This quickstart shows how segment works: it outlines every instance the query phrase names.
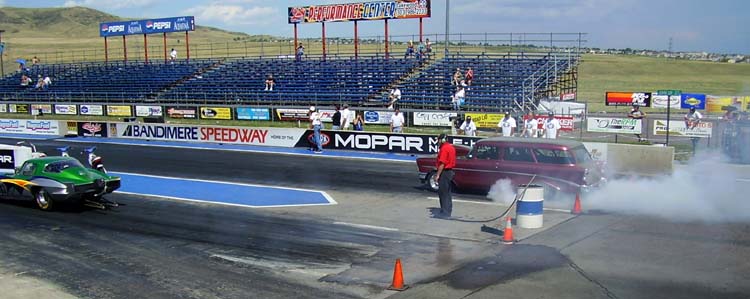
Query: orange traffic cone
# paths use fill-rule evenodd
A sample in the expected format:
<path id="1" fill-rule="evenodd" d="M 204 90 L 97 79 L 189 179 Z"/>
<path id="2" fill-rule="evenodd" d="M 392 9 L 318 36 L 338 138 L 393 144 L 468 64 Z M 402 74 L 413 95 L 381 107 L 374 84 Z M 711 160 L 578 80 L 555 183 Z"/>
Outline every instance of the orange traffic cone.
<path id="1" fill-rule="evenodd" d="M 577 191 L 576 196 L 573 209 L 571 212 L 573 214 L 577 215 L 582 213 L 580 196 L 580 192 L 578 192 Z"/>
<path id="2" fill-rule="evenodd" d="M 404 284 L 404 281 L 402 271 L 402 267 L 400 259 L 397 259 L 395 265 L 393 277 L 391 286 L 388 287 L 389 290 L 403 291 L 409 288 L 409 286 Z"/>
<path id="3" fill-rule="evenodd" d="M 505 226 L 503 240 L 502 240 L 504 244 L 513 244 L 515 241 L 513 235 L 512 224 L 511 219 L 510 217 L 506 217 L 506 224 Z"/>

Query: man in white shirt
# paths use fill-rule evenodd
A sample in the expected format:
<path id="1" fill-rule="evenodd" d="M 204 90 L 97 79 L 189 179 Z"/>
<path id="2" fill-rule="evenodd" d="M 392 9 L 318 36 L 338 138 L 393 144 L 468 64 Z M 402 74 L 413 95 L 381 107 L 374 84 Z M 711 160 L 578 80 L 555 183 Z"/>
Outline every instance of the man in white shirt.
<path id="1" fill-rule="evenodd" d="M 691 107 L 688 114 L 687 113 L 684 117 L 687 129 L 689 130 L 693 129 L 701 122 L 702 116 L 694 107 Z"/>
<path id="2" fill-rule="evenodd" d="M 460 130 L 463 131 L 466 136 L 470 136 L 475 137 L 476 135 L 477 128 L 475 122 L 473 122 L 470 116 L 467 116 L 466 119 L 462 125 L 461 124 Z"/>
<path id="3" fill-rule="evenodd" d="M 457 91 L 454 95 L 452 101 L 454 111 L 455 110 L 460 110 L 460 106 L 464 103 L 465 99 L 465 89 L 463 86 L 459 86 Z"/>
<path id="4" fill-rule="evenodd" d="M 390 91 L 389 96 L 389 102 L 390 100 L 388 107 L 389 110 L 393 110 L 396 106 L 397 102 L 401 99 L 401 92 L 398 86 L 394 86 L 393 90 Z"/>
<path id="5" fill-rule="evenodd" d="M 172 47 L 170 54 L 170 59 L 173 61 L 177 59 L 177 51 L 173 48 Z"/>
<path id="6" fill-rule="evenodd" d="M 394 113 L 391 117 L 390 124 L 390 129 L 392 133 L 402 133 L 403 131 L 403 127 L 405 123 L 405 120 L 403 115 L 398 108 L 396 108 Z"/>
<path id="7" fill-rule="evenodd" d="M 538 128 L 538 121 L 534 112 L 533 111 L 529 111 L 525 120 L 524 121 L 524 127 L 521 135 L 524 137 L 529 138 L 537 138 L 538 136 L 537 132 Z"/>
<path id="8" fill-rule="evenodd" d="M 314 131 L 314 137 L 313 142 L 316 147 L 314 150 L 315 153 L 322 153 L 322 141 L 320 135 L 320 131 L 322 127 L 321 115 L 314 106 L 310 106 L 310 118 L 311 126 Z"/>
<path id="9" fill-rule="evenodd" d="M 517 126 L 516 121 L 510 114 L 510 112 L 506 112 L 504 117 L 498 124 L 498 131 L 500 127 L 501 129 L 502 127 L 502 136 L 505 137 L 512 137 L 514 131 Z"/>
<path id="10" fill-rule="evenodd" d="M 351 122 L 352 122 L 352 115 L 350 110 L 348 104 L 344 104 L 344 108 L 342 112 L 341 113 L 341 128 L 344 130 L 348 130 Z"/>
<path id="11" fill-rule="evenodd" d="M 548 114 L 548 118 L 544 121 L 543 126 L 544 138 L 551 139 L 555 139 L 558 137 L 561 126 L 559 120 L 554 117 L 554 113 L 553 112 L 549 112 Z"/>

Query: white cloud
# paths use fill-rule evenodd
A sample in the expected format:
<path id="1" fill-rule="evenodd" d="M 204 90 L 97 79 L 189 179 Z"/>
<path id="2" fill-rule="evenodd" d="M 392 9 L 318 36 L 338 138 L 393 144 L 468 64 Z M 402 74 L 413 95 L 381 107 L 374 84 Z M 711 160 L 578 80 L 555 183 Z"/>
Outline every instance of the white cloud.
<path id="1" fill-rule="evenodd" d="M 278 12 L 275 8 L 261 6 L 245 7 L 241 5 L 232 5 L 214 3 L 207 5 L 202 5 L 190 8 L 184 11 L 185 14 L 194 15 L 197 20 L 218 22 L 231 25 L 234 24 L 263 24 L 269 22 Z"/>
<path id="2" fill-rule="evenodd" d="M 85 7 L 106 8 L 119 9 L 124 8 L 143 7 L 148 6 L 159 1 L 157 0 L 120 0 L 116 1 L 106 0 L 66 0 L 63 5 L 64 7 L 85 6 Z"/>
<path id="3" fill-rule="evenodd" d="M 497 0 L 478 0 L 469 2 L 460 2 L 450 9 L 455 13 L 462 14 L 473 15 L 478 14 L 487 15 L 491 15 L 499 17 L 524 18 L 534 17 L 539 18 L 593 17 L 605 16 L 628 6 L 633 1 L 623 0 L 563 0 L 543 1 Z"/>

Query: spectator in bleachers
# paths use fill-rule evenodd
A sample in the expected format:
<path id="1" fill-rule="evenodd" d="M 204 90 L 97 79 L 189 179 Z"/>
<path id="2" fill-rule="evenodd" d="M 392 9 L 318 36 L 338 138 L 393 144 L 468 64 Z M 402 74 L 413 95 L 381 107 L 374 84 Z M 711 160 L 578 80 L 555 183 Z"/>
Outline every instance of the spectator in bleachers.
<path id="1" fill-rule="evenodd" d="M 474 76 L 474 72 L 472 68 L 470 67 L 469 67 L 466 73 L 465 77 L 465 81 L 466 85 L 471 86 L 472 81 Z"/>
<path id="2" fill-rule="evenodd" d="M 32 79 L 25 74 L 22 74 L 20 85 L 25 88 L 26 87 L 30 86 L 32 83 Z"/>
<path id="3" fill-rule="evenodd" d="M 273 89 L 275 84 L 275 80 L 272 74 L 270 74 L 267 77 L 266 81 L 265 79 L 265 91 L 273 91 Z"/>
<path id="4" fill-rule="evenodd" d="M 357 131 L 364 131 L 364 121 L 361 114 L 357 114 L 356 118 L 354 122 L 354 130 Z"/>
<path id="5" fill-rule="evenodd" d="M 412 40 L 411 39 L 408 43 L 404 58 L 405 59 L 406 59 L 414 55 L 414 45 Z"/>
<path id="6" fill-rule="evenodd" d="M 467 136 L 475 137 L 477 129 L 476 124 L 477 123 L 473 122 L 471 116 L 467 116 L 466 119 L 461 126 L 460 129 L 463 133 Z"/>
<path id="7" fill-rule="evenodd" d="M 350 125 L 351 122 L 352 124 L 352 115 L 350 110 L 348 104 L 344 104 L 344 108 L 341 115 L 341 126 L 343 130 L 348 130 Z"/>
<path id="8" fill-rule="evenodd" d="M 538 121 L 534 112 L 533 111 L 529 111 L 524 121 L 524 126 L 523 130 L 521 134 L 523 137 L 530 138 L 537 138 L 538 136 L 537 129 L 538 131 Z"/>
<path id="9" fill-rule="evenodd" d="M 304 47 L 302 43 L 300 43 L 296 50 L 295 56 L 296 60 L 297 61 L 301 61 L 304 54 Z"/>
<path id="10" fill-rule="evenodd" d="M 396 108 L 393 115 L 391 116 L 390 123 L 390 131 L 393 133 L 403 133 L 403 128 L 405 125 L 405 120 L 403 115 L 398 108 Z"/>
<path id="11" fill-rule="evenodd" d="M 425 57 L 424 56 L 426 52 L 426 50 L 424 44 L 421 42 L 420 42 L 417 48 L 417 51 L 416 56 L 418 60 L 420 60 Z"/>
<path id="12" fill-rule="evenodd" d="M 39 90 L 44 88 L 45 84 L 45 83 L 41 75 L 38 75 L 37 82 L 35 86 L 35 89 Z"/>
<path id="13" fill-rule="evenodd" d="M 390 91 L 389 96 L 389 100 L 388 109 L 390 110 L 397 109 L 397 103 L 401 98 L 401 92 L 398 86 L 394 86 L 394 88 Z"/>
<path id="14" fill-rule="evenodd" d="M 45 76 L 43 80 L 44 83 L 42 87 L 44 89 L 42 90 L 47 90 L 50 86 L 52 82 L 50 77 L 49 76 Z"/>
<path id="15" fill-rule="evenodd" d="M 432 51 L 432 44 L 429 38 L 427 38 L 426 41 L 426 55 L 429 57 L 431 55 Z"/>
<path id="16" fill-rule="evenodd" d="M 341 128 L 341 121 L 342 119 L 339 105 L 334 105 L 335 109 L 335 111 L 331 118 L 332 120 L 332 130 L 340 130 Z"/>
<path id="17" fill-rule="evenodd" d="M 458 90 L 453 96 L 452 102 L 454 111 L 455 110 L 460 110 L 461 105 L 463 105 L 465 101 L 465 88 L 459 84 L 458 89 Z"/>
<path id="18" fill-rule="evenodd" d="M 32 65 L 37 65 L 39 62 L 39 58 L 38 60 L 37 56 L 34 56 L 32 59 Z"/>
<path id="19" fill-rule="evenodd" d="M 174 62 L 177 58 L 177 53 L 176 49 L 172 48 L 170 52 L 170 58 L 171 62 Z"/>
<path id="20" fill-rule="evenodd" d="M 453 76 L 452 81 L 452 85 L 459 86 L 460 86 L 460 82 L 463 80 L 463 76 L 462 72 L 460 68 L 457 68 L 456 71 Z"/>

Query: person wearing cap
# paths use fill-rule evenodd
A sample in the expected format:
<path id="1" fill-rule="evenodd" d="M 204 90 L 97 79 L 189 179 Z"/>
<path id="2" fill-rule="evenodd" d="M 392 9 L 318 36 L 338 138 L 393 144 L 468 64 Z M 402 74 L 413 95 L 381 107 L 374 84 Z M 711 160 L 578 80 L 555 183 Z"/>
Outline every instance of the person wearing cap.
<path id="1" fill-rule="evenodd" d="M 524 120 L 524 127 L 521 136 L 528 138 L 537 138 L 538 136 L 537 132 L 538 128 L 538 121 L 534 112 L 530 110 Z"/>
<path id="2" fill-rule="evenodd" d="M 403 133 L 403 128 L 405 125 L 405 120 L 404 116 L 397 107 L 394 113 L 391 117 L 390 122 L 390 131 L 393 133 Z"/>
<path id="3" fill-rule="evenodd" d="M 344 130 L 348 130 L 353 120 L 353 117 L 348 105 L 349 104 L 344 104 L 344 108 L 342 112 L 341 113 L 341 128 Z"/>
<path id="4" fill-rule="evenodd" d="M 476 135 L 477 128 L 475 122 L 473 122 L 471 116 L 467 116 L 465 121 L 463 123 L 459 129 L 464 132 L 465 135 L 468 136 L 475 137 Z"/>
<path id="5" fill-rule="evenodd" d="M 513 136 L 513 132 L 517 126 L 516 121 L 510 114 L 510 111 L 506 111 L 503 119 L 498 123 L 497 127 L 496 132 L 502 129 L 502 136 L 505 137 L 511 137 Z"/>
<path id="6" fill-rule="evenodd" d="M 689 113 L 686 114 L 684 118 L 686 127 L 689 132 L 694 129 L 700 124 L 702 117 L 701 113 L 697 111 L 695 107 L 691 107 L 689 110 Z M 699 137 L 691 137 L 692 146 L 693 150 L 693 155 L 694 157 L 698 145 Z"/>
<path id="7" fill-rule="evenodd" d="M 320 133 L 322 126 L 321 115 L 314 106 L 311 106 L 309 110 L 310 110 L 310 118 L 311 126 L 314 132 L 314 136 L 313 141 L 316 147 L 314 150 L 315 153 L 322 153 L 322 143 Z"/>
<path id="8" fill-rule="evenodd" d="M 640 106 L 635 104 L 634 103 L 631 110 L 628 115 L 629 118 L 637 120 L 642 120 L 646 115 L 645 113 L 640 110 Z M 635 134 L 638 139 L 639 142 L 643 140 L 640 134 Z"/>
<path id="9" fill-rule="evenodd" d="M 439 149 L 436 161 L 437 170 L 435 175 L 435 179 L 438 183 L 438 192 L 440 204 L 440 214 L 435 216 L 442 218 L 450 218 L 452 213 L 452 194 L 451 196 L 452 181 L 454 174 L 453 169 L 456 165 L 456 153 L 455 149 L 451 143 L 447 142 L 447 135 L 443 133 L 438 136 Z"/>
<path id="10" fill-rule="evenodd" d="M 544 138 L 551 139 L 556 139 L 559 135 L 559 131 L 561 127 L 559 120 L 554 117 L 554 113 L 550 111 L 548 115 L 547 119 L 544 120 L 543 127 L 543 134 Z"/>

